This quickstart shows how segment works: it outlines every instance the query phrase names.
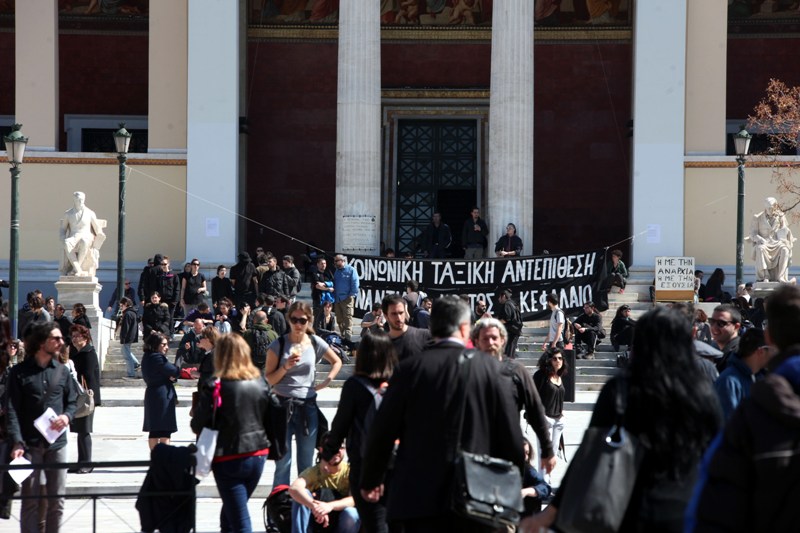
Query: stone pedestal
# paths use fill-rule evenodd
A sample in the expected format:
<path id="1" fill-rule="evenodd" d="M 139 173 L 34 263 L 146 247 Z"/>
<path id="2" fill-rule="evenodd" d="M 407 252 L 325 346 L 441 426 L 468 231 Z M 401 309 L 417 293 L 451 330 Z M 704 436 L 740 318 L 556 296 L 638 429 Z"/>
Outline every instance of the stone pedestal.
<path id="1" fill-rule="evenodd" d="M 93 334 L 100 330 L 99 320 L 102 316 L 102 310 L 99 303 L 99 296 L 102 286 L 95 277 L 60 276 L 59 281 L 54 284 L 58 293 L 57 301 L 63 305 L 69 313 L 77 302 L 84 305 L 86 309 L 86 314 L 92 325 Z"/>
<path id="2" fill-rule="evenodd" d="M 783 284 L 782 282 L 760 281 L 753 284 L 753 298 L 765 298 L 772 294 L 775 290 Z"/>

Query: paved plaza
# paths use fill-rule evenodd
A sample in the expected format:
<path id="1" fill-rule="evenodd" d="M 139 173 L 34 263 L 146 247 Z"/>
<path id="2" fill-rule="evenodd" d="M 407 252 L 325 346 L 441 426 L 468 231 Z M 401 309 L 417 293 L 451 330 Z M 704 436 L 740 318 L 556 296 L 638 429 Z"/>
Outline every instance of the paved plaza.
<path id="1" fill-rule="evenodd" d="M 104 387 L 103 392 L 103 406 L 95 410 L 94 461 L 144 461 L 149 459 L 147 436 L 142 430 L 144 387 Z M 89 474 L 68 474 L 67 493 L 78 497 L 66 501 L 64 532 L 87 532 L 93 530 L 93 501 L 85 495 L 101 492 L 138 492 L 147 472 L 145 468 L 115 469 L 99 467 Z M 135 495 L 130 498 L 99 498 L 96 502 L 96 530 L 105 533 L 140 532 L 139 516 L 135 508 Z M 197 486 L 197 507 L 196 520 L 198 532 L 219 531 L 218 519 L 221 506 L 212 473 Z M 565 444 L 568 458 L 574 454 L 592 414 L 584 407 L 596 401 L 597 392 L 577 392 L 577 401 L 582 410 L 571 410 L 569 404 L 565 404 Z M 173 445 L 184 446 L 195 441 L 189 426 L 189 409 L 194 383 L 188 381 L 177 387 L 180 401 L 177 411 L 179 431 L 173 435 Z M 261 505 L 271 489 L 274 463 L 268 461 L 260 483 L 249 505 L 255 531 L 264 531 Z M 320 405 L 329 422 L 333 419 L 341 388 L 328 388 L 319 392 Z M 14 501 L 11 520 L 0 522 L 0 532 L 18 531 L 19 501 Z M 566 469 L 566 464 L 560 460 L 553 474 L 553 486 L 558 485 Z M 70 462 L 77 461 L 77 447 L 73 438 L 68 445 Z"/>

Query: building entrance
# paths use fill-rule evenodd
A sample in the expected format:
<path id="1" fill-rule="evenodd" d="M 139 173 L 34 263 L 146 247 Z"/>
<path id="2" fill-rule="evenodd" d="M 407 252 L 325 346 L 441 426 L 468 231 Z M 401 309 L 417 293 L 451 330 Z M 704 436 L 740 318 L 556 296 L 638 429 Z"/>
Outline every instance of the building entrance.
<path id="1" fill-rule="evenodd" d="M 478 164 L 478 140 L 477 121 L 473 119 L 429 120 L 402 119 L 398 121 L 397 153 L 395 174 L 397 178 L 395 240 L 398 252 L 403 253 L 410 250 L 421 252 L 422 235 L 434 212 L 441 212 L 443 221 L 450 226 L 453 236 L 451 254 L 455 257 L 463 256 L 461 241 L 461 227 L 471 208 L 477 204 Z"/>

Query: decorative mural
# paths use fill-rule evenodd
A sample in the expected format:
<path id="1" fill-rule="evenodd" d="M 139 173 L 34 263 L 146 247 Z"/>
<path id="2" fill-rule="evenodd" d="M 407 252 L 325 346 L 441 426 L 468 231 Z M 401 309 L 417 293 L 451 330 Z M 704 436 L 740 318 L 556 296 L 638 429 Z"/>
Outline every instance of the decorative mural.
<path id="1" fill-rule="evenodd" d="M 431 26 L 482 26 L 491 24 L 493 0 L 375 0 L 380 2 L 380 20 L 383 25 Z M 544 26 L 595 24 L 602 25 L 629 25 L 629 0 L 530 0 L 535 2 L 536 24 Z M 296 24 L 338 24 L 339 0 L 249 0 L 249 19 L 251 25 Z"/>
<path id="2" fill-rule="evenodd" d="M 63 15 L 121 16 L 136 16 L 147 15 L 149 10 L 149 0 L 58 0 L 59 13 Z"/>

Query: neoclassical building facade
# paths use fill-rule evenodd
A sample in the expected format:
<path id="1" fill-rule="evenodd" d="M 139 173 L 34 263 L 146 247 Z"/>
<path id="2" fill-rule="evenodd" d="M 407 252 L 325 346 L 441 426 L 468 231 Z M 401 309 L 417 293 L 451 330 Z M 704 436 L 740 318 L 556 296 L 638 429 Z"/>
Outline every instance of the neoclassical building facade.
<path id="1" fill-rule="evenodd" d="M 730 137 L 762 98 L 770 77 L 800 85 L 800 71 L 795 62 L 800 14 L 780 0 L 754 3 L 719 0 L 577 1 L 504 0 L 396 2 L 392 0 L 194 0 L 98 2 L 97 13 L 87 13 L 89 1 L 19 0 L 0 4 L 0 132 L 19 122 L 29 140 L 21 181 L 21 257 L 24 280 L 54 279 L 59 250 L 56 228 L 74 190 L 87 192 L 87 204 L 108 221 L 100 275 L 112 280 L 116 245 L 117 165 L 111 134 L 122 120 L 134 135 L 129 161 L 127 255 L 132 276 L 155 251 L 170 255 L 176 264 L 197 256 L 205 266 L 235 262 L 236 252 L 261 246 L 279 253 L 304 253 L 308 244 L 327 250 L 376 255 L 382 246 L 409 251 L 436 210 L 451 227 L 458 249 L 463 223 L 475 205 L 489 223 L 492 244 L 514 222 L 527 253 L 560 252 L 611 246 L 625 250 L 627 263 L 648 268 L 659 255 L 693 255 L 698 265 L 731 267 L 735 261 L 736 167 Z M 778 196 L 770 161 L 748 160 L 745 217 L 759 210 L 765 196 Z M 0 258 L 8 258 L 8 232 L 0 231 Z M 0 221 L 9 220 L 7 193 L 0 202 Z"/>

